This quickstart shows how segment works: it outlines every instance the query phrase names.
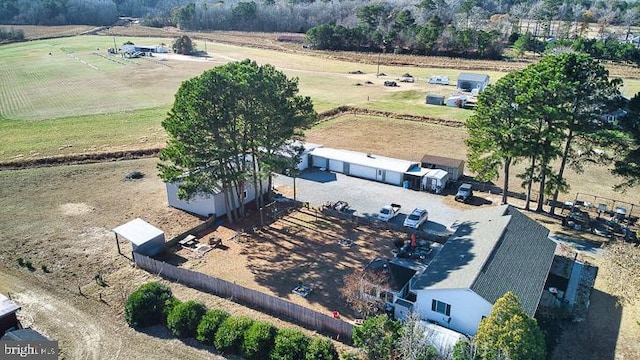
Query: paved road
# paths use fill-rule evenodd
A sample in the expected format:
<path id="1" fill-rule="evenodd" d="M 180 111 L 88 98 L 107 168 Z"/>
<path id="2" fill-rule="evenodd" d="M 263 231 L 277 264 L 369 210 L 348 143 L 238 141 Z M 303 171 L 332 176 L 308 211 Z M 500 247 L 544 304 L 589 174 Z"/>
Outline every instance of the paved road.
<path id="1" fill-rule="evenodd" d="M 318 206 L 324 204 L 328 201 L 335 201 L 342 200 L 348 202 L 357 216 L 376 216 L 382 206 L 392 203 L 396 203 L 402 205 L 401 214 L 392 220 L 393 223 L 402 224 L 406 216 L 416 207 L 422 207 L 427 209 L 429 213 L 429 221 L 422 229 L 437 232 L 441 232 L 447 230 L 461 214 L 461 210 L 452 208 L 443 204 L 443 196 L 411 190 L 396 186 L 348 176 L 341 174 L 311 169 L 303 172 L 301 176 L 296 179 L 296 196 L 298 200 L 308 202 L 312 205 Z M 281 185 L 293 187 L 293 179 L 279 174 L 274 181 L 276 187 Z"/>

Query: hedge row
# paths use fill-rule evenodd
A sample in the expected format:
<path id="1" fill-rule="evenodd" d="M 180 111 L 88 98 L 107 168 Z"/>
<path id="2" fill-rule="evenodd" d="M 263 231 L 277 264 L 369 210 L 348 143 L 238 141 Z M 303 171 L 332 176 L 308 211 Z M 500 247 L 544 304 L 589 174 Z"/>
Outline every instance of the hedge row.
<path id="1" fill-rule="evenodd" d="M 154 281 L 141 286 L 129 296 L 125 305 L 125 319 L 132 328 L 141 328 L 162 323 L 176 336 L 182 338 L 192 337 L 203 344 L 213 346 L 223 353 L 240 355 L 249 360 L 277 359 L 282 360 L 295 359 L 318 360 L 339 360 L 338 352 L 330 339 L 323 337 L 310 337 L 297 329 L 287 328 L 279 329 L 267 322 L 257 321 L 245 316 L 233 316 L 223 310 L 206 308 L 204 304 L 194 301 L 181 302 L 174 297 L 167 286 Z"/>

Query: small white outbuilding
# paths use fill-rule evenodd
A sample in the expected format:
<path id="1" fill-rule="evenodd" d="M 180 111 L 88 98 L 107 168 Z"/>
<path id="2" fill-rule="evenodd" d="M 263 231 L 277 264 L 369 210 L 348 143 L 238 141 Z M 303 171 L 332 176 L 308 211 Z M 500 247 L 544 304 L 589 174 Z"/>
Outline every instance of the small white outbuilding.
<path id="1" fill-rule="evenodd" d="M 121 237 L 127 240 L 131 243 L 134 252 L 144 255 L 152 256 L 161 252 L 164 248 L 165 240 L 165 236 L 163 231 L 139 218 L 130 221 L 113 229 L 116 236 L 116 242 L 118 247 L 118 251 L 121 255 L 118 239 Z"/>
<path id="2" fill-rule="evenodd" d="M 437 194 L 441 193 L 445 188 L 447 184 L 449 178 L 449 174 L 445 170 L 439 169 L 430 169 L 423 177 L 423 190 L 433 192 Z"/>

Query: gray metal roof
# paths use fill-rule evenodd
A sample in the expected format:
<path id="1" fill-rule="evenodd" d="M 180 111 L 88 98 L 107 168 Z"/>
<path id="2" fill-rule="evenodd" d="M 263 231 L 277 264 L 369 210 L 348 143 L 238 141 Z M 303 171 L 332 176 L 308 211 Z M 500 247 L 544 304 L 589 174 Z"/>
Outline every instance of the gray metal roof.
<path id="1" fill-rule="evenodd" d="M 519 298 L 525 312 L 533 316 L 537 307 L 546 278 L 553 259 L 556 244 L 548 238 L 549 230 L 508 205 L 478 209 L 465 212 L 455 225 L 456 232 L 413 285 L 412 289 L 443 289 L 468 288 L 492 303 L 509 291 L 513 291 Z"/>
<path id="2" fill-rule="evenodd" d="M 457 79 L 459 81 L 467 81 L 480 82 L 484 82 L 489 80 L 489 75 L 485 74 L 467 73 L 460 73 Z"/>
<path id="3" fill-rule="evenodd" d="M 309 153 L 313 156 L 317 156 L 329 159 L 343 161 L 348 163 L 361 165 L 373 168 L 380 169 L 403 173 L 415 166 L 420 164 L 416 162 L 386 157 L 378 155 L 364 153 L 347 150 L 323 147 L 319 147 L 314 149 Z"/>

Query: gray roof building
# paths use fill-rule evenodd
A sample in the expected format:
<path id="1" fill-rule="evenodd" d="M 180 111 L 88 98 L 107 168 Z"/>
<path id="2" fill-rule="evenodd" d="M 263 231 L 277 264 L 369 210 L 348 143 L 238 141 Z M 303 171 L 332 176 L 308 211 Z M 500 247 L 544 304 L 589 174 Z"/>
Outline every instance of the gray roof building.
<path id="1" fill-rule="evenodd" d="M 548 238 L 549 230 L 509 205 L 467 211 L 454 225 L 456 231 L 423 273 L 412 281 L 411 290 L 444 289 L 453 289 L 468 288 L 492 304 L 507 292 L 512 291 L 518 296 L 525 312 L 533 316 L 537 308 L 547 276 L 553 260 L 556 244 Z"/>

